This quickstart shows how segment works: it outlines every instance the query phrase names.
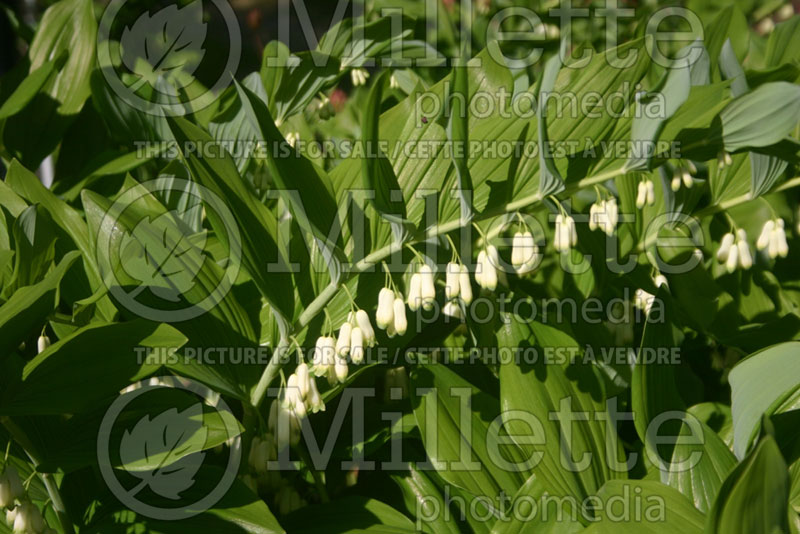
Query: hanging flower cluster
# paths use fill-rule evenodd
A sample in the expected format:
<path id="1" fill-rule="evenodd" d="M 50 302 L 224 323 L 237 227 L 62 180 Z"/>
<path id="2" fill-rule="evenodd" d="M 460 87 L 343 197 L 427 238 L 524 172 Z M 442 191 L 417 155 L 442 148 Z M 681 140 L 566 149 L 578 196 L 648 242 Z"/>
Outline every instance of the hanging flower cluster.
<path id="1" fill-rule="evenodd" d="M 603 230 L 608 236 L 612 236 L 616 229 L 619 219 L 619 212 L 616 198 L 612 197 L 604 200 L 599 200 L 590 206 L 589 219 L 589 229 L 593 231 L 599 229 Z"/>
<path id="2" fill-rule="evenodd" d="M 351 70 L 351 82 L 354 87 L 365 85 L 369 76 L 369 72 L 362 68 L 355 68 Z"/>
<path id="3" fill-rule="evenodd" d="M 555 226 L 554 245 L 556 250 L 560 252 L 568 251 L 577 244 L 577 236 L 575 222 L 573 218 L 565 213 L 562 213 L 556 216 Z"/>
<path id="4" fill-rule="evenodd" d="M 735 236 L 733 232 L 726 233 L 722 239 L 716 256 L 718 261 L 725 264 L 726 269 L 730 274 L 738 268 L 746 270 L 752 267 L 753 261 L 747 241 L 747 235 L 744 229 L 737 229 Z"/>
<path id="5" fill-rule="evenodd" d="M 788 245 L 785 230 L 785 224 L 783 219 L 779 219 L 769 220 L 763 225 L 762 230 L 756 243 L 756 248 L 763 251 L 766 251 L 770 259 L 774 259 L 779 256 L 784 259 L 788 254 Z"/>
<path id="6" fill-rule="evenodd" d="M 477 258 L 475 277 L 476 282 L 484 289 L 491 291 L 495 290 L 497 286 L 498 278 L 497 266 L 499 265 L 499 254 L 497 248 L 492 245 L 488 245 L 485 249 L 480 251 Z"/>
<path id="7" fill-rule="evenodd" d="M 433 308 L 435 300 L 435 289 L 433 272 L 429 265 L 422 263 L 419 267 L 418 271 L 412 274 L 409 284 L 409 290 L 407 298 L 408 307 L 413 311 L 417 311 L 421 307 L 427 311 Z"/>
<path id="8" fill-rule="evenodd" d="M 516 232 L 512 239 L 512 244 L 511 263 L 518 275 L 524 274 L 534 271 L 540 260 L 540 255 L 538 247 L 531 232 L 527 229 L 523 232 Z"/>
<path id="9" fill-rule="evenodd" d="M 6 465 L 0 476 L 0 509 L 5 509 L 5 521 L 15 534 L 56 534 L 55 530 L 48 527 L 39 508 L 28 499 L 27 492 L 15 468 L 7 464 L 8 459 L 6 457 Z"/>
<path id="10" fill-rule="evenodd" d="M 637 209 L 642 209 L 646 206 L 653 206 L 655 203 L 655 193 L 653 181 L 648 179 L 639 182 L 637 191 L 637 195 L 635 203 Z"/>

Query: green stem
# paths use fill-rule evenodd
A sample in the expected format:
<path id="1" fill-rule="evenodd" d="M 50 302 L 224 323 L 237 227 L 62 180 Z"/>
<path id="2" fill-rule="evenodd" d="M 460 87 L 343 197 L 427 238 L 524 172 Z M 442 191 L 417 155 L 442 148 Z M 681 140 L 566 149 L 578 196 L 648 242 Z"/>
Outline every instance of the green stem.
<path id="1" fill-rule="evenodd" d="M 279 343 L 275 349 L 251 396 L 252 405 L 257 408 L 262 403 L 267 391 L 269 385 L 277 374 L 281 366 L 281 355 L 285 352 L 289 345 L 289 338 L 283 338 Z"/>
<path id="2" fill-rule="evenodd" d="M 394 242 L 374 251 L 355 264 L 349 272 L 344 274 L 339 285 L 330 284 L 305 308 L 296 321 L 293 331 L 297 332 L 306 327 L 337 293 L 339 286 L 346 284 L 349 279 L 356 275 L 371 269 L 377 264 L 401 250 L 403 246 L 422 242 L 456 230 L 462 227 L 461 218 L 431 226 L 426 231 L 418 233 L 405 243 Z M 508 213 L 512 213 L 541 201 L 543 196 L 537 192 L 517 200 L 484 212 L 476 216 L 475 220 L 482 220 Z M 580 190 L 624 174 L 629 171 L 623 167 L 585 178 L 567 186 L 560 196 L 568 197 Z M 264 371 L 252 397 L 254 405 L 258 406 L 262 401 L 268 385 L 277 374 L 278 364 L 274 356 Z"/>

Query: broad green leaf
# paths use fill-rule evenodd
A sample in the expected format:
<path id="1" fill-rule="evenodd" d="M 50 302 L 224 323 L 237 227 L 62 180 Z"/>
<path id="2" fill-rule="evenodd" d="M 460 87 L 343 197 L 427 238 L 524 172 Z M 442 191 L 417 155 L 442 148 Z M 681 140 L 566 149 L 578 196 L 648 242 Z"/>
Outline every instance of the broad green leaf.
<path id="1" fill-rule="evenodd" d="M 583 510 L 577 510 L 574 501 L 565 501 L 549 496 L 544 486 L 536 475 L 532 475 L 513 497 L 508 508 L 505 512 L 505 516 L 498 519 L 493 526 L 491 534 L 575 534 L 585 530 L 580 521 Z"/>
<path id="2" fill-rule="evenodd" d="M 0 352 L 6 353 L 14 349 L 33 332 L 40 330 L 48 315 L 55 310 L 58 304 L 59 285 L 66 272 L 80 256 L 76 250 L 66 254 L 55 268 L 47 274 L 42 281 L 32 286 L 24 287 L 16 291 L 0 308 Z"/>
<path id="3" fill-rule="evenodd" d="M 390 506 L 377 500 L 362 497 L 350 496 L 327 503 L 303 508 L 287 516 L 283 521 L 287 531 L 293 534 L 355 534 L 363 532 L 381 534 L 410 534 L 416 531 L 413 522 L 404 515 Z"/>
<path id="4" fill-rule="evenodd" d="M 756 532 L 770 533 L 789 532 L 788 515 L 788 504 L 790 483 L 787 466 L 772 436 L 765 436 L 726 479 L 707 517 L 706 532 L 710 534 L 748 534 Z"/>
<path id="5" fill-rule="evenodd" d="M 92 1 L 87 0 L 62 0 L 49 7 L 40 22 L 29 53 L 31 58 L 31 73 L 64 51 L 68 52 L 69 57 L 48 89 L 49 94 L 60 103 L 59 113 L 63 115 L 76 114 L 90 94 L 89 77 L 94 65 L 97 27 Z"/>
<path id="6" fill-rule="evenodd" d="M 48 213 L 38 205 L 31 205 L 23 211 L 15 221 L 12 231 L 14 238 L 14 274 L 10 284 L 4 288 L 5 299 L 18 288 L 32 285 L 40 281 L 53 263 L 55 256 L 55 242 L 57 237 L 54 224 Z"/>
<path id="7" fill-rule="evenodd" d="M 57 66 L 58 60 L 52 60 L 44 63 L 38 68 L 32 71 L 3 103 L 0 107 L 0 120 L 5 119 L 19 112 L 28 104 L 47 82 L 54 70 Z"/>
<path id="8" fill-rule="evenodd" d="M 156 324 L 141 319 L 123 323 L 91 325 L 81 328 L 71 335 L 54 343 L 26 364 L 19 382 L 10 390 L 5 392 L 0 412 L 12 415 L 56 414 L 78 413 L 93 407 L 95 403 L 117 395 L 122 388 L 154 372 L 160 365 L 146 362 L 140 352 L 146 348 L 165 350 L 180 348 L 187 339 L 170 325 Z M 92 387 L 75 387 L 76 384 L 92 384 Z"/>
<path id="9" fill-rule="evenodd" d="M 451 144 L 451 155 L 457 179 L 458 195 L 460 199 L 462 225 L 467 225 L 473 215 L 472 197 L 474 190 L 469 170 L 468 163 L 470 157 L 469 136 L 469 118 L 470 114 L 468 102 L 469 92 L 469 77 L 467 73 L 466 59 L 466 52 L 462 52 L 462 58 L 453 69 L 452 78 L 452 87 L 448 98 L 450 102 L 450 115 L 447 131 L 449 140 Z"/>
<path id="10" fill-rule="evenodd" d="M 289 206 L 301 229 L 313 235 L 318 245 L 324 247 L 326 254 L 335 258 L 344 256 L 336 250 L 340 243 L 338 231 L 341 225 L 330 180 L 325 172 L 303 156 L 299 155 L 285 157 L 274 152 L 279 146 L 282 151 L 290 147 L 275 125 L 265 103 L 251 91 L 237 83 L 238 94 L 247 118 L 256 132 L 257 139 L 267 147 L 268 162 L 272 177 L 284 202 Z M 337 280 L 338 276 L 332 273 L 332 279 Z"/>
<path id="11" fill-rule="evenodd" d="M 628 481 L 608 481 L 598 493 L 601 520 L 586 530 L 586 534 L 672 534 L 678 532 L 689 534 L 703 534 L 704 516 L 693 507 L 690 501 L 676 490 L 659 482 L 646 480 L 630 480 Z M 632 502 L 635 498 L 640 504 L 638 511 Z"/>
<path id="12" fill-rule="evenodd" d="M 534 462 L 533 471 L 549 493 L 561 497 L 573 497 L 579 499 L 594 494 L 606 480 L 626 477 L 626 470 L 621 459 L 621 445 L 614 428 L 604 422 L 606 412 L 601 382 L 596 370 L 580 361 L 562 365 L 563 360 L 569 361 L 569 354 L 580 354 L 578 345 L 571 337 L 552 327 L 536 322 L 526 322 L 522 318 L 509 314 L 504 316 L 501 328 L 497 334 L 498 348 L 514 354 L 520 354 L 520 358 L 510 358 L 500 366 L 501 408 L 508 431 L 529 458 Z M 521 356 L 535 348 L 540 357 L 532 362 Z M 563 358 L 555 364 L 546 362 L 545 351 L 553 357 Z M 588 420 L 581 419 L 580 413 L 588 414 Z M 617 464 L 613 470 L 609 463 L 615 460 Z"/>
<path id="13" fill-rule="evenodd" d="M 668 312 L 670 305 L 665 287 L 661 286 L 655 296 L 652 309 L 661 308 L 662 320 L 649 320 L 645 325 L 637 361 L 633 371 L 631 390 L 631 404 L 634 415 L 634 423 L 639 437 L 650 452 L 657 456 L 659 463 L 667 464 L 673 455 L 672 445 L 667 444 L 657 445 L 656 441 L 658 435 L 678 437 L 681 427 L 681 419 L 686 407 L 677 390 L 674 364 L 669 361 L 653 360 L 651 354 L 661 349 L 672 349 L 677 346 L 672 331 L 672 314 Z M 666 483 L 668 475 L 668 469 L 662 469 L 661 480 Z"/>
<path id="14" fill-rule="evenodd" d="M 339 60 L 316 51 L 303 51 L 285 58 L 282 54 L 277 56 L 277 62 L 286 60 L 281 66 L 284 71 L 280 78 L 280 82 L 270 104 L 270 108 L 274 108 L 274 115 L 277 126 L 285 123 L 288 118 L 304 109 L 318 93 L 336 80 L 340 73 L 340 67 Z M 271 59 L 265 56 L 265 62 Z M 266 67 L 261 67 L 263 72 Z"/>
<path id="15" fill-rule="evenodd" d="M 229 248 L 241 245 L 242 264 L 272 308 L 286 321 L 291 321 L 294 310 L 294 298 L 290 274 L 283 254 L 277 246 L 277 222 L 272 212 L 253 195 L 240 176 L 233 161 L 224 149 L 216 144 L 209 134 L 181 117 L 170 119 L 170 126 L 182 150 L 186 149 L 188 142 L 216 152 L 210 157 L 203 157 L 194 152 L 183 152 L 183 157 L 195 180 L 227 203 L 231 208 L 241 233 L 241 243 L 230 242 L 224 222 L 210 208 L 207 212 L 209 219 L 219 238 Z"/>
<path id="16" fill-rule="evenodd" d="M 420 471 L 412 462 L 407 473 L 392 475 L 392 479 L 398 486 L 403 494 L 407 511 L 413 515 L 423 524 L 423 531 L 433 534 L 459 534 L 459 530 L 453 521 L 446 520 L 444 512 L 446 504 L 439 490 L 424 471 Z"/>
<path id="17" fill-rule="evenodd" d="M 730 102 L 720 113 L 720 117 L 724 146 L 727 151 L 731 152 L 744 148 L 756 148 L 769 146 L 779 142 L 792 131 L 800 120 L 800 86 L 786 82 L 773 82 L 764 84 Z"/>
<path id="18" fill-rule="evenodd" d="M 687 414 L 681 429 L 680 440 L 689 440 L 676 443 L 671 460 L 668 481 L 669 485 L 677 489 L 691 500 L 698 510 L 705 513 L 709 510 L 724 480 L 738 462 L 723 440 L 709 427 Z"/>
<path id="19" fill-rule="evenodd" d="M 182 534 L 189 531 L 198 534 L 219 534 L 227 532 L 241 534 L 283 534 L 287 531 L 280 525 L 264 501 L 256 495 L 240 480 L 234 479 L 231 487 L 211 508 L 201 513 L 178 521 L 174 521 L 138 516 L 130 510 L 117 511 L 86 527 L 84 531 L 91 534 L 128 534 L 142 531 L 151 534 Z M 203 465 L 199 471 L 194 485 L 181 495 L 181 501 L 189 504 L 209 495 L 215 489 L 223 475 L 222 468 Z M 175 501 L 167 498 L 153 501 L 153 506 L 163 509 L 175 508 Z M 108 506 L 119 507 L 116 499 Z"/>
<path id="20" fill-rule="evenodd" d="M 750 34 L 747 21 L 739 6 L 732 4 L 723 9 L 715 19 L 706 33 L 704 42 L 711 63 L 712 75 L 716 80 L 715 71 L 724 43 L 730 40 L 731 50 L 738 61 L 744 60 L 749 46 Z"/>
<path id="21" fill-rule="evenodd" d="M 528 477 L 530 466 L 529 462 L 514 445 L 504 448 L 499 445 L 504 442 L 496 437 L 502 428 L 497 400 L 485 394 L 442 364 L 416 368 L 412 375 L 413 398 L 412 403 L 427 455 L 442 478 L 476 496 L 484 495 L 493 498 L 502 491 L 509 495 L 514 494 Z"/>
<path id="22" fill-rule="evenodd" d="M 691 86 L 691 70 L 687 57 L 675 61 L 655 90 L 643 95 L 637 96 L 637 111 L 631 126 L 631 140 L 635 145 L 635 152 L 625 165 L 627 169 L 632 170 L 649 168 L 651 159 L 656 155 L 654 143 L 658 140 L 666 120 L 673 116 L 689 97 Z"/>
<path id="23" fill-rule="evenodd" d="M 537 112 L 537 126 L 539 149 L 539 167 L 540 171 L 539 192 L 542 197 L 552 194 L 556 194 L 563 190 L 564 186 L 561 176 L 550 154 L 553 148 L 550 143 L 547 128 L 548 95 L 552 94 L 561 65 L 561 55 L 566 49 L 566 40 L 564 40 L 559 54 L 555 54 L 546 62 L 539 87 L 539 104 Z"/>
<path id="24" fill-rule="evenodd" d="M 800 56 L 800 21 L 800 17 L 795 16 L 777 25 L 773 31 L 769 34 L 765 56 L 765 64 L 768 66 L 776 66 L 787 63 L 796 62 Z"/>
<path id="25" fill-rule="evenodd" d="M 788 163 L 774 156 L 749 152 L 751 177 L 750 196 L 756 198 L 766 193 L 771 189 L 787 167 Z M 737 59 L 729 40 L 724 43 L 720 56 L 720 68 L 725 78 L 732 80 L 732 94 L 736 97 L 746 93 L 749 89 L 746 77 Z M 718 173 L 724 172 L 718 169 Z"/>
<path id="26" fill-rule="evenodd" d="M 386 78 L 389 74 L 382 74 L 375 81 L 368 96 L 362 129 L 362 141 L 366 153 L 362 160 L 362 174 L 363 186 L 367 191 L 374 192 L 374 197 L 368 200 L 381 216 L 394 225 L 400 225 L 404 223 L 406 215 L 405 205 L 402 199 L 402 193 L 391 164 L 381 148 L 379 141 L 379 124 L 382 96 Z"/>
<path id="27" fill-rule="evenodd" d="M 796 394 L 800 388 L 800 342 L 788 342 L 769 347 L 750 355 L 735 366 L 731 371 L 729 377 L 732 393 L 732 406 L 734 433 L 734 452 L 739 459 L 744 458 L 758 432 L 759 424 L 763 415 L 772 415 L 786 399 Z"/>
<path id="28" fill-rule="evenodd" d="M 27 200 L 33 203 L 37 203 L 46 209 L 53 219 L 69 236 L 82 255 L 84 267 L 93 290 L 97 291 L 103 287 L 102 281 L 97 263 L 93 245 L 90 240 L 87 224 L 79 212 L 64 202 L 43 186 L 39 178 L 16 161 L 11 162 L 6 179 L 8 184 Z M 113 306 L 106 298 L 99 305 L 103 316 L 107 319 L 111 319 L 116 311 Z"/>
<path id="29" fill-rule="evenodd" d="M 255 146 L 255 142 L 259 141 L 258 124 L 247 116 L 251 108 L 243 106 L 240 100 L 232 98 L 230 104 L 219 112 L 210 123 L 208 130 L 219 144 L 233 147 L 232 156 L 236 162 L 238 171 L 243 175 L 252 161 L 253 153 L 250 147 Z M 241 85 L 245 87 L 265 103 L 267 102 L 267 95 L 259 73 L 255 72 L 244 78 Z"/>

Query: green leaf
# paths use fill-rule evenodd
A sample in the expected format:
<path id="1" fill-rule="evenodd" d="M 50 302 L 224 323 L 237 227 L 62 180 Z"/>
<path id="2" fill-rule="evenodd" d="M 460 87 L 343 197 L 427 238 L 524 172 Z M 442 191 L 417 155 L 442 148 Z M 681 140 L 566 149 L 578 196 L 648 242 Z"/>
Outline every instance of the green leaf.
<path id="1" fill-rule="evenodd" d="M 37 284 L 19 289 L 0 307 L 0 352 L 7 353 L 14 349 L 34 331 L 40 330 L 48 315 L 56 309 L 58 302 L 58 290 L 61 280 L 67 271 L 81 255 L 76 251 L 71 251 L 64 256 L 59 264 L 45 276 L 43 280 Z"/>
<path id="2" fill-rule="evenodd" d="M 329 503 L 310 506 L 299 510 L 287 516 L 283 521 L 287 531 L 293 534 L 355 534 L 365 532 L 387 534 L 410 534 L 416 532 L 414 525 L 410 519 L 390 506 L 378 500 L 352 496 L 336 500 Z"/>
<path id="3" fill-rule="evenodd" d="M 779 142 L 791 132 L 800 120 L 800 86 L 786 82 L 770 82 L 762 85 L 750 92 L 736 98 L 723 109 L 720 115 L 725 150 L 731 152 L 744 148 L 766 147 Z"/>
<path id="4" fill-rule="evenodd" d="M 234 479 L 232 486 L 213 507 L 199 514 L 178 521 L 160 520 L 137 515 L 129 510 L 115 512 L 82 530 L 90 534 L 129 534 L 133 532 L 146 532 L 150 534 L 184 534 L 188 532 L 203 534 L 235 533 L 240 534 L 284 534 L 285 532 L 263 500 L 256 495 L 240 480 Z M 222 468 L 203 465 L 198 474 L 194 485 L 181 495 L 181 500 L 188 503 L 197 501 L 208 495 L 213 491 L 223 475 Z M 175 502 L 167 498 L 154 501 L 153 506 L 164 509 L 175 508 Z M 120 506 L 115 499 L 109 506 Z"/>
<path id="5" fill-rule="evenodd" d="M 533 471 L 550 494 L 562 497 L 570 496 L 580 500 L 595 493 L 606 480 L 626 477 L 626 470 L 621 461 L 621 444 L 613 429 L 609 430 L 603 419 L 606 413 L 601 381 L 593 366 L 581 363 L 579 347 L 574 339 L 554 328 L 509 314 L 503 316 L 503 324 L 497 335 L 498 349 L 513 354 L 519 354 L 519 358 L 510 358 L 503 362 L 500 368 L 501 408 L 508 432 L 535 463 Z M 578 361 L 568 365 L 559 361 L 552 365 L 553 354 L 569 362 L 569 354 L 577 355 Z M 534 348 L 540 356 L 533 362 L 523 356 L 530 353 Z M 611 469 L 609 455 L 617 461 L 616 469 Z M 588 414 L 588 420 L 582 419 L 580 413 Z M 552 355 L 547 363 L 546 352 Z"/>
<path id="6" fill-rule="evenodd" d="M 467 491 L 476 496 L 486 496 L 493 498 L 502 491 L 509 495 L 514 494 L 528 477 L 530 466 L 528 461 L 513 444 L 503 449 L 501 439 L 492 439 L 502 428 L 497 400 L 476 388 L 442 364 L 417 368 L 412 374 L 414 412 L 427 454 L 437 471 L 444 480 Z M 498 460 L 504 460 L 507 464 L 501 465 Z"/>
<path id="7" fill-rule="evenodd" d="M 177 349 L 186 342 L 186 337 L 169 325 L 157 324 L 142 319 L 124 323 L 89 325 L 54 343 L 25 365 L 20 382 L 5 393 L 0 412 L 12 415 L 57 414 L 79 413 L 93 407 L 95 403 L 116 395 L 126 386 L 154 372 L 160 366 L 146 362 L 140 352 L 146 348 Z M 92 387 L 75 387 L 76 384 L 92 384 Z"/>
<path id="8" fill-rule="evenodd" d="M 608 481 L 597 494 L 603 506 L 599 507 L 602 519 L 584 532 L 588 534 L 672 534 L 678 532 L 689 534 L 703 534 L 703 515 L 693 507 L 690 501 L 676 490 L 659 482 L 646 480 L 631 480 L 627 481 Z M 638 516 L 635 510 L 634 499 L 641 503 Z"/>
<path id="9" fill-rule="evenodd" d="M 726 477 L 736 465 L 736 458 L 722 439 L 706 425 L 687 414 L 681 429 L 680 435 L 673 451 L 668 479 L 668 484 L 677 489 L 691 500 L 698 510 L 705 513 L 710 509 Z"/>
<path id="10" fill-rule="evenodd" d="M 444 500 L 439 489 L 424 472 L 419 470 L 415 464 L 411 463 L 407 473 L 391 475 L 392 480 L 397 484 L 403 494 L 407 512 L 417 516 L 417 520 L 425 524 L 423 530 L 432 534 L 459 534 L 460 532 L 454 522 L 445 519 L 445 508 L 448 504 Z"/>
<path id="11" fill-rule="evenodd" d="M 655 296 L 651 313 L 660 307 L 663 316 L 659 319 L 648 320 L 645 325 L 639 353 L 632 377 L 631 394 L 631 402 L 632 410 L 635 415 L 634 423 L 639 437 L 645 445 L 665 465 L 674 454 L 671 444 L 656 445 L 654 441 L 657 435 L 678 436 L 681 428 L 681 420 L 673 416 L 685 412 L 686 407 L 677 390 L 674 364 L 669 361 L 664 362 L 659 359 L 648 361 L 643 358 L 660 349 L 671 349 L 677 346 L 673 335 L 671 317 L 667 293 L 665 286 L 661 286 Z M 668 475 L 667 469 L 662 469 L 661 478 L 665 483 Z M 664 423 L 659 425 L 654 425 L 654 419 Z M 673 417 L 664 420 L 671 413 Z"/>
<path id="12" fill-rule="evenodd" d="M 371 88 L 367 101 L 362 130 L 362 140 L 366 153 L 362 160 L 361 167 L 363 186 L 367 191 L 374 192 L 374 198 L 369 199 L 370 203 L 378 213 L 395 227 L 404 224 L 406 215 L 405 204 L 402 199 L 402 192 L 391 164 L 381 148 L 379 136 L 379 122 L 383 90 L 388 72 L 379 76 Z"/>
<path id="13" fill-rule="evenodd" d="M 536 475 L 532 475 L 520 489 L 511 501 L 510 510 L 506 511 L 505 516 L 498 519 L 493 526 L 491 534 L 574 534 L 584 531 L 584 527 L 577 518 L 581 511 L 575 510 L 575 503 L 550 497 L 541 481 Z"/>
<path id="14" fill-rule="evenodd" d="M 51 96 L 60 103 L 59 113 L 63 115 L 77 114 L 90 94 L 90 74 L 94 65 L 97 28 L 92 2 L 88 0 L 60 0 L 47 9 L 39 25 L 29 52 L 32 72 L 66 51 L 70 55 L 66 63 L 61 69 L 48 89 Z"/>
<path id="15" fill-rule="evenodd" d="M 3 104 L 0 108 L 0 120 L 6 119 L 22 110 L 34 97 L 48 81 L 57 65 L 58 60 L 52 60 L 44 63 L 39 67 L 31 72 L 20 84 Z"/>
<path id="16" fill-rule="evenodd" d="M 732 407 L 734 431 L 734 452 L 739 459 L 744 458 L 758 432 L 759 424 L 763 415 L 769 416 L 776 412 L 784 401 L 796 394 L 800 389 L 800 358 L 796 357 L 800 348 L 800 342 L 793 341 L 766 348 L 751 355 L 737 364 L 731 371 L 729 377 L 732 393 Z"/>
<path id="17" fill-rule="evenodd" d="M 564 189 L 563 180 L 550 154 L 553 148 L 550 144 L 547 129 L 547 110 L 548 102 L 547 95 L 552 94 L 561 65 L 561 56 L 566 50 L 566 40 L 564 40 L 558 54 L 554 54 L 545 64 L 539 88 L 539 104 L 537 116 L 537 126 L 539 149 L 539 166 L 541 175 L 539 183 L 539 192 L 542 197 L 558 193 Z"/>
<path id="18" fill-rule="evenodd" d="M 448 96 L 450 103 L 450 116 L 447 131 L 449 140 L 451 144 L 451 156 L 456 173 L 461 209 L 461 217 L 462 225 L 466 225 L 472 218 L 473 213 L 472 198 L 474 191 L 468 165 L 470 155 L 469 138 L 469 77 L 467 73 L 466 59 L 466 52 L 464 51 L 458 65 L 453 67 L 451 92 Z"/>
<path id="19" fill-rule="evenodd" d="M 631 155 L 625 167 L 630 170 L 650 168 L 650 160 L 656 155 L 654 143 L 659 139 L 659 135 L 665 126 L 666 120 L 673 116 L 689 97 L 691 86 L 691 70 L 687 57 L 675 61 L 656 88 L 647 94 L 638 96 L 636 102 L 637 110 L 631 126 L 631 140 L 634 144 L 635 153 Z"/>
<path id="20" fill-rule="evenodd" d="M 231 246 L 241 245 L 242 264 L 272 308 L 286 321 L 291 321 L 294 311 L 294 298 L 291 275 L 288 271 L 288 264 L 277 243 L 277 222 L 273 213 L 253 195 L 240 176 L 233 161 L 223 148 L 215 144 L 210 135 L 185 119 L 178 117 L 169 120 L 170 127 L 183 153 L 183 157 L 195 180 L 218 196 L 230 206 L 241 232 L 241 243 L 231 243 L 225 225 L 213 211 L 208 209 L 208 217 L 219 238 L 230 250 Z M 209 149 L 216 147 L 211 157 L 198 156 L 196 152 L 185 151 L 189 143 Z"/>
<path id="21" fill-rule="evenodd" d="M 288 118 L 304 109 L 318 93 L 337 79 L 340 73 L 339 60 L 316 51 L 305 51 L 286 57 L 280 53 L 276 58 L 265 55 L 264 61 L 286 61 L 279 65 L 284 72 L 280 75 L 279 84 L 270 103 L 270 109 L 274 108 L 274 116 L 277 125 L 284 124 Z M 262 73 L 270 67 L 262 66 Z M 269 86 L 265 78 L 265 86 Z"/>
<path id="22" fill-rule="evenodd" d="M 800 18 L 795 16 L 777 25 L 774 30 L 770 33 L 767 43 L 766 51 L 764 59 L 766 66 L 776 66 L 787 63 L 796 62 L 800 57 Z"/>
<path id="23" fill-rule="evenodd" d="M 788 515 L 788 504 L 790 483 L 787 466 L 774 439 L 766 435 L 726 479 L 712 508 L 708 513 L 705 533 L 711 534 L 748 534 L 756 532 L 770 533 L 789 532 Z"/>
<path id="24" fill-rule="evenodd" d="M 275 125 L 266 105 L 258 96 L 237 82 L 236 86 L 246 116 L 255 130 L 258 140 L 267 147 L 268 162 L 272 177 L 283 200 L 289 206 L 301 229 L 313 235 L 318 245 L 323 247 L 332 258 L 343 259 L 343 254 L 340 249 L 339 230 L 341 226 L 331 183 L 326 173 L 302 155 L 291 157 L 276 156 L 273 150 L 277 147 L 285 148 L 289 146 Z M 338 275 L 331 273 L 331 278 L 338 281 Z M 334 232 L 333 239 L 330 232 Z"/>

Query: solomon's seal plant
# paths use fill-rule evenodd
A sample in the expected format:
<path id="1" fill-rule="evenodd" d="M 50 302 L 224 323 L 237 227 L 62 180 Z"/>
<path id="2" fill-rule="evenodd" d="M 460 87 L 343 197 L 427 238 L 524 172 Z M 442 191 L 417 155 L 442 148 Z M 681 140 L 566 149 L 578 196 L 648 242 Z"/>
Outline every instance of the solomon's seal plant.
<path id="1" fill-rule="evenodd" d="M 800 246 L 800 18 L 785 1 L 570 2 L 391 0 L 371 2 L 159 2 L 56 0 L 3 3 L 0 23 L 0 533 L 347 533 L 510 534 L 515 533 L 800 534 Z"/>

